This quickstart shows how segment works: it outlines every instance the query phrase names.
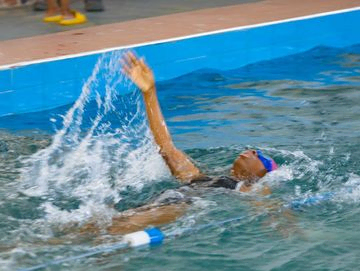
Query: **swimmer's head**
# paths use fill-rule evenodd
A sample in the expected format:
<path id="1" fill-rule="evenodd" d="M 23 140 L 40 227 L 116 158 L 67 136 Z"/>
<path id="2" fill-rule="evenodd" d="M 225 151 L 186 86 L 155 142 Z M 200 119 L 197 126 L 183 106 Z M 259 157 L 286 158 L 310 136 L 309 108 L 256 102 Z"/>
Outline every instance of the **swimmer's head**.
<path id="1" fill-rule="evenodd" d="M 239 155 L 239 156 L 235 161 L 231 170 L 231 174 L 236 178 L 242 180 L 255 181 L 266 175 L 265 174 L 278 168 L 274 160 L 270 158 L 264 156 L 261 151 L 251 150 L 247 150 Z"/>

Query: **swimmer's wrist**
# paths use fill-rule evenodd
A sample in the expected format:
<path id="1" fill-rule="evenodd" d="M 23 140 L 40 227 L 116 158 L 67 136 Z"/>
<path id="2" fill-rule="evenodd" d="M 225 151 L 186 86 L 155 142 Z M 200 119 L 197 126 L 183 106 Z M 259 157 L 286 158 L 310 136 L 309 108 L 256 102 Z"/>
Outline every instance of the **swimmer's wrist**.
<path id="1" fill-rule="evenodd" d="M 152 84 L 146 88 L 141 89 L 142 93 L 145 95 L 153 94 L 155 91 L 155 85 L 154 83 Z"/>

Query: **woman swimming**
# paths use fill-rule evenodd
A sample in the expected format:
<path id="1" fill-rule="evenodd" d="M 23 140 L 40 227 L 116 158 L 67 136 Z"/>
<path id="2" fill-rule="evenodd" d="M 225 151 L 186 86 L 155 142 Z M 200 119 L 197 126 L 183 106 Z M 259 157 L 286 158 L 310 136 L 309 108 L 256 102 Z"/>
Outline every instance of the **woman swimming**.
<path id="1" fill-rule="evenodd" d="M 154 77 L 152 71 L 145 63 L 144 59 L 139 59 L 131 52 L 127 52 L 122 60 L 123 70 L 125 74 L 142 92 L 145 103 L 147 115 L 152 133 L 156 142 L 160 149 L 161 154 L 173 175 L 183 183 L 189 184 L 194 183 L 213 181 L 213 179 L 203 175 L 198 168 L 194 165 L 189 157 L 175 147 L 161 111 L 157 96 Z M 273 159 L 265 157 L 260 151 L 254 150 L 247 150 L 239 155 L 234 162 L 230 173 L 230 177 L 224 177 L 219 180 L 215 181 L 214 186 L 221 186 L 222 182 L 227 188 L 234 188 L 238 187 L 239 191 L 245 192 L 250 190 L 252 184 L 256 182 L 267 173 L 278 168 Z"/>
<path id="2" fill-rule="evenodd" d="M 170 223 L 184 214 L 187 208 L 192 201 L 191 194 L 199 188 L 210 187 L 221 187 L 246 192 L 252 190 L 252 185 L 269 172 L 275 170 L 277 166 L 274 160 L 265 156 L 258 150 L 248 150 L 240 154 L 234 162 L 229 176 L 211 177 L 202 174 L 187 155 L 175 147 L 161 111 L 156 91 L 154 78 L 152 70 L 146 65 L 144 59 L 139 59 L 131 52 L 127 52 L 122 59 L 123 72 L 142 92 L 145 104 L 148 120 L 156 143 L 160 149 L 160 153 L 168 166 L 172 174 L 184 185 L 178 189 L 165 191 L 158 198 L 148 205 L 122 212 L 118 217 L 114 217 L 112 225 L 107 229 L 109 233 L 118 234 L 123 234 L 142 229 L 149 225 L 153 226 Z M 263 195 L 271 193 L 266 186 L 262 191 Z"/>
<path id="3" fill-rule="evenodd" d="M 169 223 L 175 220 L 184 214 L 191 203 L 203 192 L 210 187 L 220 187 L 245 192 L 250 191 L 255 183 L 269 172 L 275 170 L 277 166 L 273 159 L 265 157 L 259 150 L 248 150 L 240 154 L 234 162 L 229 176 L 211 177 L 201 173 L 188 156 L 175 147 L 161 111 L 156 91 L 154 78 L 152 70 L 146 65 L 144 59 L 139 59 L 131 52 L 127 52 L 121 60 L 123 67 L 123 72 L 135 85 L 139 87 L 143 95 L 148 119 L 155 141 L 160 149 L 160 153 L 168 166 L 172 174 L 183 184 L 180 188 L 167 190 L 160 194 L 159 197 L 146 205 L 133 209 L 126 210 L 115 217 L 113 217 L 111 226 L 107 228 L 107 232 L 114 234 L 124 234 L 136 231 L 141 230 L 150 225 L 155 226 Z M 80 232 L 85 233 L 98 232 L 99 229 L 95 223 L 89 223 L 80 229 Z M 271 193 L 269 188 L 265 186 L 262 190 L 262 194 L 267 194 Z"/>

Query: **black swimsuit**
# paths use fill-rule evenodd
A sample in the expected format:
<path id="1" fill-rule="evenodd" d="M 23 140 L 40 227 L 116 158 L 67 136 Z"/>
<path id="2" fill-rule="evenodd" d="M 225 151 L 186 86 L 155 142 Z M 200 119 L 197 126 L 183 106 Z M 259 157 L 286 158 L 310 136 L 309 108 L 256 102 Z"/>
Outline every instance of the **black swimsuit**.
<path id="1" fill-rule="evenodd" d="M 213 178 L 206 176 L 192 180 L 189 185 L 183 186 L 177 189 L 172 189 L 164 191 L 160 195 L 153 203 L 158 206 L 161 205 L 176 204 L 184 202 L 187 203 L 191 203 L 194 195 L 190 195 L 196 193 L 197 188 L 222 187 L 228 189 L 234 190 L 240 182 L 227 176 L 224 176 Z"/>
<path id="2" fill-rule="evenodd" d="M 233 190 L 236 188 L 239 183 L 240 182 L 230 177 L 224 176 L 213 178 L 207 176 L 203 176 L 205 177 L 202 177 L 192 180 L 190 186 L 196 186 L 215 187 L 221 187 Z"/>

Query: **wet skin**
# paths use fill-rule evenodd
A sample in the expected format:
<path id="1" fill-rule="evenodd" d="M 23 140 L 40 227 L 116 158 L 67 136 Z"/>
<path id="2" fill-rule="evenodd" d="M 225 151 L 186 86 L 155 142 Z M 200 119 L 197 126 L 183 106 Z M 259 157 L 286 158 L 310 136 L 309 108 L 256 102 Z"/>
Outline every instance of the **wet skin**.
<path id="1" fill-rule="evenodd" d="M 249 182 L 250 184 L 256 181 L 265 175 L 267 172 L 263 164 L 258 157 L 256 150 L 247 150 L 239 155 L 237 159 L 234 161 L 233 166 L 231 170 L 231 175 L 235 178 L 241 180 L 245 180 Z"/>

